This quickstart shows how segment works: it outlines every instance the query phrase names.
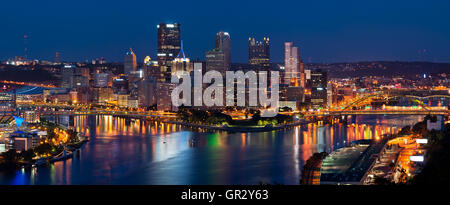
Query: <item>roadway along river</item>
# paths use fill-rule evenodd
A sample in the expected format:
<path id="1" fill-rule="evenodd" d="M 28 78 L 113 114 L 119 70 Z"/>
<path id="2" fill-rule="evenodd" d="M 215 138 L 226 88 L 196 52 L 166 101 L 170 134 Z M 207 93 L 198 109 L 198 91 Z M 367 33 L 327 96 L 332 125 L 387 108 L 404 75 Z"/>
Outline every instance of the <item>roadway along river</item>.
<path id="1" fill-rule="evenodd" d="M 73 118 L 65 117 L 60 121 L 66 121 L 83 133 L 90 136 L 90 141 L 82 147 L 80 155 L 66 161 L 56 163 L 47 167 L 41 167 L 28 170 L 20 170 L 9 173 L 0 173 L 0 184 L 157 184 L 257 184 L 262 183 L 299 184 L 301 169 L 307 159 L 315 152 L 325 151 L 330 152 L 352 141 L 362 139 L 375 139 L 384 134 L 396 132 L 404 126 L 414 124 L 424 116 L 361 116 L 350 118 L 348 125 L 338 124 L 320 126 L 313 124 L 294 128 L 289 130 L 255 133 L 238 133 L 190 131 L 177 125 L 166 124 L 136 120 L 131 122 L 124 119 L 110 116 L 78 116 Z"/>

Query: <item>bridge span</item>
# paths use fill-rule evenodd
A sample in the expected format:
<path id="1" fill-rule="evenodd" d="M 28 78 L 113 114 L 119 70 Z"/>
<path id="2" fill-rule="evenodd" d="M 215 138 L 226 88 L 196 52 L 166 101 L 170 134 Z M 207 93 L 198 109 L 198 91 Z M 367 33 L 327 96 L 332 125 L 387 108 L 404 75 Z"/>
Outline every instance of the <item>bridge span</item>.
<path id="1" fill-rule="evenodd" d="M 331 116 L 350 115 L 443 115 L 447 116 L 450 114 L 449 110 L 338 110 L 336 111 L 326 111 L 319 113 L 304 113 L 304 116 Z"/>

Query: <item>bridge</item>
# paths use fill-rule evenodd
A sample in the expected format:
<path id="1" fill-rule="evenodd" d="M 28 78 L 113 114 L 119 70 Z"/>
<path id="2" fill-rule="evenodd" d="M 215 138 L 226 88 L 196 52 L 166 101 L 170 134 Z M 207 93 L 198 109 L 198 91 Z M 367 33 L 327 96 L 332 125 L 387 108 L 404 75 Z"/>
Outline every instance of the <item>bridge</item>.
<path id="1" fill-rule="evenodd" d="M 338 107 L 334 107 L 317 112 L 300 112 L 306 116 L 327 116 L 350 115 L 438 115 L 449 115 L 448 105 L 439 107 L 431 107 L 423 102 L 428 99 L 446 99 L 450 100 L 450 94 L 448 90 L 384 90 L 360 95 L 346 102 Z M 16 101 L 15 96 L 16 92 L 1 93 L 0 98 L 0 103 L 9 104 L 12 109 L 29 107 L 36 108 L 52 108 L 61 109 L 67 111 L 44 111 L 39 114 L 45 115 L 111 115 L 135 118 L 174 118 L 177 116 L 173 113 L 168 113 L 153 111 L 143 112 L 145 111 L 125 111 L 116 105 L 108 104 L 77 104 L 73 105 L 58 103 L 32 102 Z M 379 109 L 375 109 L 369 106 L 369 110 L 366 105 L 372 105 L 373 102 L 388 102 L 393 99 L 399 99 L 401 98 L 413 102 L 417 106 L 401 107 L 395 106 Z M 31 92 L 37 89 L 26 87 L 25 92 Z M 11 114 L 11 110 L 7 110 L 2 114 Z M 294 114 L 299 112 L 289 112 L 281 114 Z"/>
<path id="2" fill-rule="evenodd" d="M 344 110 L 348 110 L 360 107 L 366 105 L 370 104 L 375 99 L 379 99 L 387 101 L 394 99 L 402 98 L 417 104 L 424 109 L 429 110 L 433 109 L 432 108 L 424 103 L 423 101 L 427 99 L 438 98 L 442 99 L 443 98 L 449 99 L 450 101 L 450 93 L 442 94 L 433 94 L 424 96 L 412 95 L 408 92 L 403 91 L 403 93 L 398 91 L 394 92 L 384 91 L 379 91 L 377 92 L 371 93 L 359 96 L 355 98 L 351 101 L 344 105 L 339 109 Z"/>
<path id="3" fill-rule="evenodd" d="M 446 116 L 450 115 L 450 114 L 449 110 L 343 110 L 341 111 L 337 110 L 333 110 L 331 111 L 327 111 L 315 113 L 304 113 L 304 116 L 308 117 L 311 116 L 325 116 L 356 115 L 446 115 Z"/>

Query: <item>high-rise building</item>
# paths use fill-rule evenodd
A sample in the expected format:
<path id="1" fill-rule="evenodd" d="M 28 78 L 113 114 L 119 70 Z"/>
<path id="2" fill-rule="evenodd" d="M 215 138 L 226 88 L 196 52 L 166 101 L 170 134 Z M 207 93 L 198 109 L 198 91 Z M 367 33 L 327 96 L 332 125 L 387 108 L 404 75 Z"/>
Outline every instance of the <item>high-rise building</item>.
<path id="1" fill-rule="evenodd" d="M 74 79 L 75 73 L 75 68 L 77 68 L 73 65 L 64 65 L 61 69 L 61 88 L 63 88 L 70 89 L 74 87 L 75 77 Z"/>
<path id="2" fill-rule="evenodd" d="M 228 70 L 226 66 L 226 57 L 223 51 L 218 49 L 212 49 L 214 50 L 207 51 L 205 56 L 206 66 L 206 72 L 209 71 L 214 70 L 219 71 L 224 77 L 227 70 Z"/>
<path id="3" fill-rule="evenodd" d="M 152 61 L 152 60 L 148 55 L 144 60 L 143 70 L 143 74 L 145 79 L 152 78 L 159 82 L 163 82 L 165 81 L 164 76 L 160 69 L 160 67 L 157 62 L 158 61 Z"/>
<path id="4" fill-rule="evenodd" d="M 311 101 L 312 107 L 317 108 L 325 108 L 327 105 L 327 74 L 326 72 L 319 69 L 320 70 L 312 71 L 311 74 Z"/>
<path id="5" fill-rule="evenodd" d="M 156 86 L 157 92 L 156 94 L 157 98 L 156 102 L 157 104 L 157 110 L 160 111 L 169 111 L 174 110 L 176 109 L 172 106 L 171 95 L 172 90 L 175 88 L 175 84 L 169 83 L 160 83 L 158 82 Z"/>
<path id="6" fill-rule="evenodd" d="M 285 64 L 284 83 L 292 86 L 296 86 L 305 87 L 306 85 L 306 76 L 304 68 L 304 64 L 300 57 L 300 52 L 298 47 L 294 47 L 292 42 L 285 42 Z"/>
<path id="7" fill-rule="evenodd" d="M 224 65 L 226 70 L 225 71 L 229 70 L 231 65 L 231 40 L 230 36 L 228 32 L 221 31 L 217 33 L 215 43 L 215 49 L 218 50 L 222 51 L 224 55 Z"/>
<path id="8" fill-rule="evenodd" d="M 107 73 L 96 73 L 94 79 L 94 87 L 101 88 L 109 87 L 108 86 L 108 82 L 109 74 Z"/>
<path id="9" fill-rule="evenodd" d="M 224 77 L 226 73 L 230 68 L 231 64 L 231 59 L 230 52 L 231 46 L 230 44 L 231 42 L 229 34 L 226 32 L 221 31 L 217 33 L 215 43 L 215 48 L 209 51 L 207 51 L 205 56 L 206 62 L 206 72 L 209 71 L 214 70 L 220 72 Z"/>
<path id="10" fill-rule="evenodd" d="M 284 57 L 285 66 L 284 83 L 293 86 L 300 86 L 300 55 L 299 48 L 293 46 L 293 42 L 285 42 L 285 59 Z"/>
<path id="11" fill-rule="evenodd" d="M 140 70 L 136 71 L 131 71 L 128 77 L 128 91 L 130 95 L 129 100 L 138 100 L 138 86 L 140 81 L 143 80 L 144 76 L 143 74 L 143 70 Z"/>
<path id="12" fill-rule="evenodd" d="M 300 59 L 300 68 L 299 66 L 300 74 L 300 86 L 305 88 L 306 86 L 306 79 L 305 66 L 304 62 Z"/>
<path id="13" fill-rule="evenodd" d="M 158 64 L 167 81 L 170 81 L 171 71 L 171 64 L 174 59 L 179 52 L 181 48 L 181 44 L 180 25 L 179 23 L 168 24 L 164 23 L 161 23 L 157 25 L 158 31 L 158 37 L 157 58 Z"/>
<path id="14" fill-rule="evenodd" d="M 248 48 L 249 54 L 249 64 L 250 68 L 256 71 L 262 70 L 269 71 L 270 69 L 270 42 L 269 38 L 264 37 L 262 42 L 258 42 L 260 41 L 255 41 L 255 38 L 249 38 L 249 43 Z"/>
<path id="15" fill-rule="evenodd" d="M 124 68 L 124 74 L 127 75 L 132 71 L 136 71 L 137 67 L 136 56 L 132 49 L 130 47 L 130 50 L 126 53 L 125 57 Z"/>
<path id="16" fill-rule="evenodd" d="M 156 106 L 157 98 L 156 94 L 157 92 L 157 82 L 155 78 L 151 77 L 149 77 L 144 80 L 139 82 L 139 88 L 138 90 L 139 94 L 138 99 L 139 107 L 144 108 L 153 107 L 151 106 Z"/>

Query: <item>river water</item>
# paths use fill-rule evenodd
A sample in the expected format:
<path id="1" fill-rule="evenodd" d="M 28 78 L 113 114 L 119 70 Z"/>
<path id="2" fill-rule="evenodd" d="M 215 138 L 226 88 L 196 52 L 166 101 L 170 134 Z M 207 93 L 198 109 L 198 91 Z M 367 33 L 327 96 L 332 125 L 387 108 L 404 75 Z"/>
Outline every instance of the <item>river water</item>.
<path id="1" fill-rule="evenodd" d="M 344 146 L 353 141 L 363 139 L 377 139 L 384 134 L 393 134 L 406 125 L 412 125 L 421 120 L 424 116 L 359 116 L 350 118 L 347 124 L 338 123 L 330 125 L 320 125 L 316 123 L 300 126 L 287 130 L 253 133 L 236 133 L 195 131 L 183 128 L 178 125 L 137 120 L 131 121 L 111 116 L 79 116 L 63 118 L 77 130 L 90 137 L 90 141 L 81 148 L 80 155 L 66 161 L 57 162 L 47 167 L 24 169 L 6 173 L 0 173 L 0 184 L 36 184 L 49 185 L 72 184 L 147 184 L 151 185 L 168 184 L 173 185 L 210 184 L 214 185 L 243 184 L 255 185 L 260 183 L 281 184 L 299 184 L 302 166 L 313 153 L 325 151 L 329 152 Z"/>

